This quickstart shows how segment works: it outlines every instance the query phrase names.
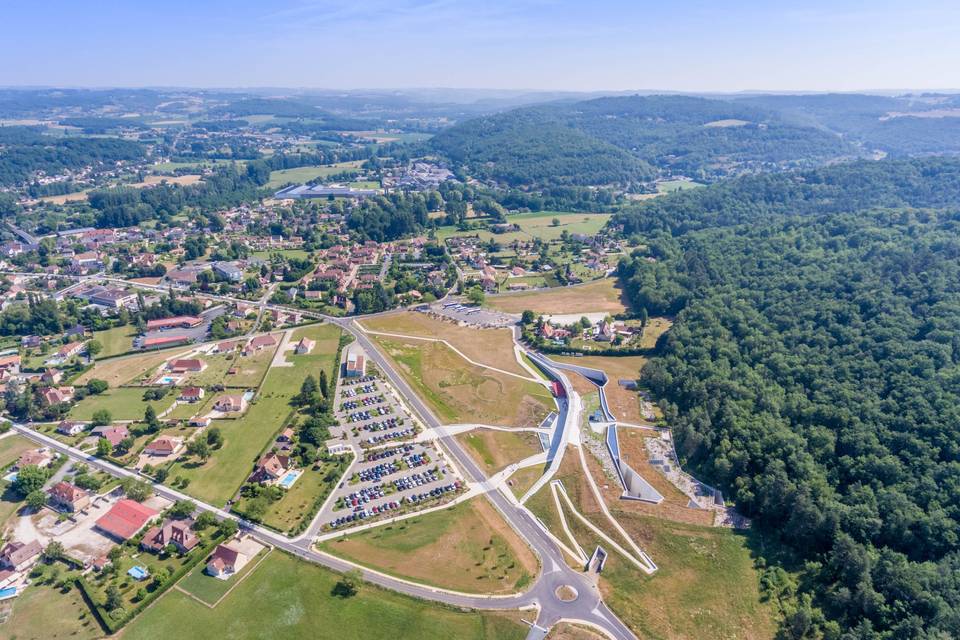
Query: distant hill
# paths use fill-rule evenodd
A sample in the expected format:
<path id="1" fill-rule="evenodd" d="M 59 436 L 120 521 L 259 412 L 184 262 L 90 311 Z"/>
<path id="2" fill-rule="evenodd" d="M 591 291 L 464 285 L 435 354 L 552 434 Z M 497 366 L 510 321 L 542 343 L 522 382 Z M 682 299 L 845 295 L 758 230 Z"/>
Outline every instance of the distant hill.
<path id="1" fill-rule="evenodd" d="M 519 109 L 457 124 L 431 139 L 431 147 L 478 177 L 492 179 L 515 186 L 526 184 L 570 184 L 589 185 L 636 182 L 650 179 L 654 168 L 707 180 L 745 172 L 812 166 L 840 157 L 855 155 L 856 150 L 837 135 L 820 127 L 787 122 L 778 113 L 733 101 L 680 96 L 625 96 Z"/>

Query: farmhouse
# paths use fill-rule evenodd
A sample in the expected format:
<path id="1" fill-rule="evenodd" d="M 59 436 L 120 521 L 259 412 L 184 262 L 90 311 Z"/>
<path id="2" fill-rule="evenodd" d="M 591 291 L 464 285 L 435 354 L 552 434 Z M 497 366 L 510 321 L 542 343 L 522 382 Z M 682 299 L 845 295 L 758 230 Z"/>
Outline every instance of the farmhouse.
<path id="1" fill-rule="evenodd" d="M 245 410 L 247 406 L 247 400 L 243 394 L 224 394 L 217 398 L 214 405 L 215 410 L 223 412 L 241 412 Z"/>
<path id="2" fill-rule="evenodd" d="M 50 503 L 56 509 L 69 512 L 74 512 L 81 511 L 89 506 L 91 501 L 88 492 L 68 482 L 62 481 L 56 484 L 47 491 Z"/>
<path id="3" fill-rule="evenodd" d="M 159 552 L 171 544 L 175 546 L 180 553 L 185 553 L 190 551 L 198 544 L 199 540 L 191 528 L 194 522 L 192 519 L 172 520 L 167 519 L 160 525 L 151 528 L 145 533 L 140 546 L 144 549 Z"/>
<path id="4" fill-rule="evenodd" d="M 158 512 L 130 499 L 122 499 L 113 505 L 110 510 L 96 521 L 96 528 L 114 539 L 125 541 L 133 536 L 148 523 L 157 516 Z"/>

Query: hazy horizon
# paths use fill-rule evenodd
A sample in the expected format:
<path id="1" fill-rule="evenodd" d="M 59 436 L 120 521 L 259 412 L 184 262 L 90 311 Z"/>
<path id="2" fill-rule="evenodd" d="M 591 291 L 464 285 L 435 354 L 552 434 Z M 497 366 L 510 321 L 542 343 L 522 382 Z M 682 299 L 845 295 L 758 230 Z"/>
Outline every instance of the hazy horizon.
<path id="1" fill-rule="evenodd" d="M 109 0 L 95 6 L 57 0 L 43 4 L 6 6 L 8 33 L 0 45 L 0 85 L 39 87 L 167 87 L 237 89 L 270 88 L 349 90 L 479 87 L 515 91 L 739 93 L 744 92 L 872 92 L 935 91 L 944 86 L 960 87 L 960 6 L 940 0 L 894 1 L 879 7 L 867 2 L 789 2 L 772 6 L 753 0 L 726 7 L 700 0 L 671 5 L 613 0 L 586 5 L 568 0 L 493 0 L 480 5 L 452 0 L 375 0 L 356 4 L 347 0 L 279 0 L 269 5 L 248 0 L 189 3 L 179 0 L 148 6 Z M 876 87 L 936 87 L 932 89 L 880 89 Z"/>

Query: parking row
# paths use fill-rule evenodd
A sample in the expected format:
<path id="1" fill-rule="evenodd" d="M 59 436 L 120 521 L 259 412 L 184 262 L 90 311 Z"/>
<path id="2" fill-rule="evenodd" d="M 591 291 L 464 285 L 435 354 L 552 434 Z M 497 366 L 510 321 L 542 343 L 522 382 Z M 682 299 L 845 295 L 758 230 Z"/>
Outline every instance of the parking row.
<path id="1" fill-rule="evenodd" d="M 418 505 L 429 501 L 438 499 L 446 495 L 457 491 L 463 487 L 462 482 L 458 480 L 451 483 L 434 487 L 426 491 L 412 493 L 404 496 L 398 500 L 390 500 L 380 504 L 368 505 L 363 500 L 352 506 L 352 512 L 334 519 L 327 523 L 327 528 L 334 529 L 394 511 L 398 509 L 405 504 L 410 505 Z"/>
<path id="2" fill-rule="evenodd" d="M 382 394 L 375 396 L 368 396 L 358 400 L 349 400 L 342 403 L 340 409 L 342 411 L 348 411 L 357 409 L 361 407 L 370 407 L 382 404 L 386 401 L 384 396 Z"/>
<path id="3" fill-rule="evenodd" d="M 359 444 L 362 446 L 374 446 L 381 443 L 399 439 L 409 438 L 415 436 L 415 430 L 411 428 L 407 428 L 401 430 L 372 436 L 364 440 Z"/>

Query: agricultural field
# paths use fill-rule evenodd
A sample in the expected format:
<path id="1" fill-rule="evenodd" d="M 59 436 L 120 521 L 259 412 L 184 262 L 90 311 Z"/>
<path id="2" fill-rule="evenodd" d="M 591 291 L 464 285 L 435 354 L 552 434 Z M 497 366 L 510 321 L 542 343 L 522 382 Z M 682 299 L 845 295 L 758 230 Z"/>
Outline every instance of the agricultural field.
<path id="1" fill-rule="evenodd" d="M 358 594 L 348 598 L 340 598 L 331 593 L 338 580 L 338 574 L 279 552 L 273 552 L 256 569 L 255 580 L 244 580 L 218 605 L 212 609 L 173 589 L 131 623 L 124 632 L 124 640 L 151 640 L 162 637 L 200 638 L 216 630 L 216 634 L 234 640 L 400 640 L 406 638 L 422 640 L 522 640 L 528 630 L 514 615 L 482 612 L 461 612 L 363 584 Z"/>
<path id="2" fill-rule="evenodd" d="M 693 181 L 687 180 L 669 180 L 658 182 L 656 186 L 658 193 L 662 194 L 685 190 L 693 189 L 704 186 L 703 184 Z"/>
<path id="3" fill-rule="evenodd" d="M 170 482 L 179 476 L 190 481 L 187 492 L 213 504 L 222 505 L 235 494 L 251 471 L 253 463 L 284 424 L 293 411 L 289 400 L 299 392 L 303 379 L 309 374 L 316 376 L 321 368 L 332 371 L 341 332 L 335 325 L 309 325 L 296 330 L 289 343 L 294 343 L 304 336 L 317 340 L 312 354 L 299 356 L 287 351 L 286 360 L 294 366 L 277 366 L 269 369 L 259 390 L 244 415 L 236 419 L 215 420 L 212 425 L 221 428 L 225 443 L 204 463 L 191 459 L 174 463 L 169 474 Z"/>
<path id="4" fill-rule="evenodd" d="M 399 371 L 420 394 L 443 421 L 453 423 L 475 423 L 501 426 L 532 427 L 538 425 L 555 405 L 548 390 L 538 383 L 469 364 L 444 344 L 374 336 L 375 341 L 396 364 Z"/>
<path id="5" fill-rule="evenodd" d="M 172 405 L 176 396 L 172 392 L 160 400 L 144 401 L 143 396 L 146 389 L 141 387 L 121 387 L 109 389 L 100 395 L 90 395 L 72 407 L 68 415 L 71 419 L 86 421 L 91 420 L 94 413 L 103 409 L 109 411 L 113 420 L 141 420 L 148 405 L 153 407 L 158 414 Z"/>
<path id="6" fill-rule="evenodd" d="M 509 313 L 520 313 L 527 309 L 537 314 L 573 314 L 602 312 L 612 314 L 625 313 L 629 308 L 614 278 L 607 278 L 583 284 L 547 290 L 488 296 L 485 305 Z"/>
<path id="7" fill-rule="evenodd" d="M 488 366 L 525 376 L 530 375 L 517 361 L 514 351 L 511 329 L 483 329 L 459 325 L 447 320 L 442 320 L 424 313 L 407 311 L 402 311 L 395 313 L 361 320 L 360 324 L 367 330 L 445 340 L 470 359 Z"/>
<path id="8" fill-rule="evenodd" d="M 448 508 L 331 540 L 320 546 L 323 550 L 390 574 L 458 591 L 482 593 L 511 593 L 521 589 L 533 579 L 538 569 L 536 557 L 484 498 L 477 498 Z"/>
<path id="9" fill-rule="evenodd" d="M 269 182 L 264 186 L 275 189 L 289 183 L 306 183 L 313 180 L 341 173 L 345 171 L 358 170 L 362 161 L 349 161 L 328 165 L 316 165 L 271 171 Z"/>
<path id="10" fill-rule="evenodd" d="M 509 432 L 487 429 L 476 429 L 457 435 L 456 438 L 478 463 L 488 476 L 494 474 L 512 463 L 525 459 L 542 451 L 537 434 L 532 432 Z"/>
<path id="11" fill-rule="evenodd" d="M 157 367 L 166 360 L 189 353 L 189 348 L 180 347 L 172 349 L 148 352 L 127 356 L 121 356 L 107 360 L 97 361 L 92 369 L 87 371 L 77 378 L 75 385 L 82 385 L 94 378 L 101 379 L 107 382 L 111 388 L 131 383 Z"/>

